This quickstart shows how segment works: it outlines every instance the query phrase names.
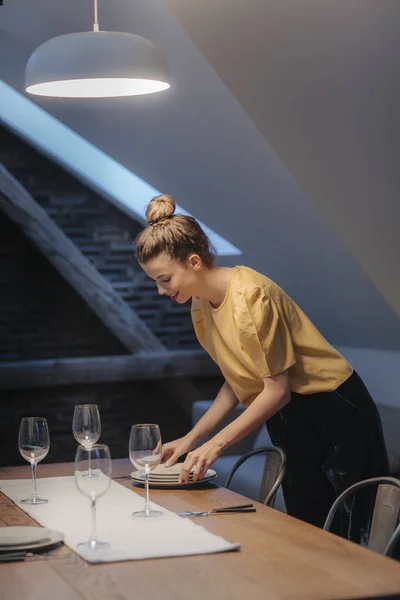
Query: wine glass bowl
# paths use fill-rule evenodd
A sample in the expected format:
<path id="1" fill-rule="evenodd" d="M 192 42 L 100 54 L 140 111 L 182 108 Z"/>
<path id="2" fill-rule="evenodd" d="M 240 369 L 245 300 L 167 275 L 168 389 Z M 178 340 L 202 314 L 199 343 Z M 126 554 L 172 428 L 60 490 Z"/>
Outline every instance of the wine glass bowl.
<path id="1" fill-rule="evenodd" d="M 97 444 L 88 449 L 83 446 L 78 446 L 76 453 L 74 471 L 76 487 L 82 494 L 90 499 L 92 510 L 92 525 L 90 539 L 86 542 L 78 543 L 77 548 L 93 551 L 102 550 L 109 547 L 110 543 L 98 541 L 96 537 L 96 505 L 97 499 L 105 494 L 111 485 L 112 467 L 110 452 L 107 445 Z M 89 476 L 89 469 L 92 474 Z"/>
<path id="2" fill-rule="evenodd" d="M 48 499 L 38 498 L 36 491 L 36 467 L 38 462 L 45 458 L 49 451 L 50 445 L 50 440 L 47 420 L 42 417 L 26 417 L 21 419 L 19 432 L 18 443 L 19 449 L 21 456 L 31 464 L 32 469 L 33 491 L 30 497 L 21 501 L 21 503 L 32 504 L 44 504 L 48 503 Z"/>
<path id="3" fill-rule="evenodd" d="M 88 449 L 92 447 L 99 440 L 101 433 L 101 424 L 98 406 L 94 404 L 83 404 L 74 406 L 73 424 L 72 428 L 75 439 L 81 445 Z"/>
<path id="4" fill-rule="evenodd" d="M 161 511 L 156 511 L 151 508 L 149 501 L 149 473 L 161 462 L 162 448 L 161 436 L 159 426 L 155 424 L 138 424 L 132 426 L 129 442 L 129 456 L 132 463 L 135 468 L 144 474 L 145 482 L 145 504 L 143 510 L 132 513 L 136 517 L 151 517 L 163 515 Z"/>
<path id="5" fill-rule="evenodd" d="M 97 405 L 93 404 L 83 404 L 74 406 L 74 412 L 72 426 L 73 435 L 78 443 L 79 444 L 88 450 L 92 448 L 100 438 L 101 432 L 101 423 L 99 410 Z M 92 472 L 89 454 L 89 466 L 86 477 L 96 477 L 96 474 Z"/>

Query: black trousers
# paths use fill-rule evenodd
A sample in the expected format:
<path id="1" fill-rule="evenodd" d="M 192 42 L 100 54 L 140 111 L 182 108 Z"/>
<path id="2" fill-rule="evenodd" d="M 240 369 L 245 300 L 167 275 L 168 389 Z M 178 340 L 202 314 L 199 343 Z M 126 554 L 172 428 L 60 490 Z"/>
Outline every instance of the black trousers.
<path id="1" fill-rule="evenodd" d="M 306 395 L 292 393 L 291 402 L 266 423 L 271 440 L 285 451 L 287 458 L 287 472 L 283 484 L 283 492 L 288 514 L 322 528 L 330 508 L 337 496 L 355 482 L 372 477 L 389 475 L 388 460 L 379 413 L 368 391 L 359 376 L 354 372 L 336 391 Z M 361 490 L 347 502 L 334 521 L 331 531 L 357 543 L 367 544 L 376 490 Z"/>

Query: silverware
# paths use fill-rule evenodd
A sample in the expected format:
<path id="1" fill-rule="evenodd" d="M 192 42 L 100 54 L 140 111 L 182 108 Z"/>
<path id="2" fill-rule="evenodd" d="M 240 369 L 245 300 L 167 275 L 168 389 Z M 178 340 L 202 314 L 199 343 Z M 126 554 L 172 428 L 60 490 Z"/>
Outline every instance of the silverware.
<path id="1" fill-rule="evenodd" d="M 9 552 L 11 553 L 6 553 L 0 554 L 0 562 L 1 562 L 24 561 L 26 556 L 26 552 Z"/>
<path id="2" fill-rule="evenodd" d="M 3 562 L 21 561 L 30 560 L 49 560 L 66 558 L 70 556 L 69 552 L 67 555 L 59 556 L 55 555 L 21 551 L 12 551 L 8 552 L 0 552 L 0 563 Z"/>
<path id="3" fill-rule="evenodd" d="M 211 514 L 226 513 L 238 513 L 257 512 L 253 504 L 244 504 L 246 505 L 241 505 L 216 508 L 204 511 L 189 511 L 178 513 L 177 512 L 178 516 L 206 516 Z"/>

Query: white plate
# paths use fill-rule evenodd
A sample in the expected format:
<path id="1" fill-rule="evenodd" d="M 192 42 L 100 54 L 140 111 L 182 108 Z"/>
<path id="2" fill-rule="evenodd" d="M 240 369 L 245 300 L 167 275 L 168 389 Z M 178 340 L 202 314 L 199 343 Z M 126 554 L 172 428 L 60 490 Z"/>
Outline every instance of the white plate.
<path id="1" fill-rule="evenodd" d="M 177 483 L 179 482 L 179 478 L 178 477 L 170 478 L 155 478 L 149 477 L 149 482 L 156 483 Z M 189 481 L 193 481 L 193 478 L 189 478 Z"/>
<path id="2" fill-rule="evenodd" d="M 170 481 L 171 480 L 178 481 L 180 475 L 176 474 L 178 475 L 164 476 L 154 475 L 151 473 L 149 473 L 149 479 L 152 480 Z M 189 476 L 190 479 L 192 479 L 194 475 L 193 473 L 190 473 Z"/>
<path id="3" fill-rule="evenodd" d="M 40 527 L 26 526 L 13 526 L 11 527 L 4 527 L 0 529 L 0 547 L 5 546 L 5 547 L 24 544 L 29 544 L 41 542 L 49 538 L 48 531 Z"/>
<path id="4" fill-rule="evenodd" d="M 151 471 L 149 475 L 149 482 L 165 482 L 174 483 L 178 484 L 179 477 L 184 463 L 180 462 L 181 463 L 176 463 L 170 467 L 166 467 L 165 464 L 161 464 Z M 194 468 L 189 475 L 190 480 L 194 475 Z"/>
<path id="5" fill-rule="evenodd" d="M 47 547 L 64 541 L 64 534 L 58 531 L 49 529 L 23 526 L 16 526 L 12 527 L 5 527 L 0 529 L 0 551 L 13 550 L 26 550 Z"/>
<path id="6" fill-rule="evenodd" d="M 194 481 L 189 481 L 189 483 L 179 483 L 176 481 L 154 481 L 149 480 L 149 486 L 155 488 L 159 488 L 182 489 L 195 486 L 204 483 L 208 482 L 215 478 L 217 475 L 216 471 L 209 469 L 207 472 L 205 477 L 200 480 Z M 131 473 L 131 478 L 136 482 L 144 485 L 144 475 L 140 471 L 136 471 Z"/>
<path id="7" fill-rule="evenodd" d="M 176 463 L 170 467 L 166 467 L 165 464 L 160 464 L 151 471 L 151 476 L 165 476 L 170 477 L 172 476 L 179 477 L 182 467 L 184 463 L 180 462 L 181 463 Z"/>

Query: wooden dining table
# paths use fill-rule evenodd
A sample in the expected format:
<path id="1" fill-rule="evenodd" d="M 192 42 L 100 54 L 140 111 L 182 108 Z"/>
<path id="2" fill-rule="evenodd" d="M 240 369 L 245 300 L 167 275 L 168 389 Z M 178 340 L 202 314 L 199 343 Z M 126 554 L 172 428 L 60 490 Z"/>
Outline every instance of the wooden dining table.
<path id="1" fill-rule="evenodd" d="M 191 517 L 195 523 L 231 542 L 240 542 L 242 548 L 237 552 L 95 564 L 90 564 L 76 554 L 73 548 L 63 547 L 56 553 L 20 562 L 0 563 L 0 600 L 221 600 L 287 600 L 291 599 L 318 600 L 360 598 L 393 594 L 400 591 L 400 563 L 375 553 L 254 501 L 257 510 L 253 513 L 215 514 L 204 517 Z M 250 500 L 232 491 L 209 483 L 188 489 L 151 489 L 151 500 L 171 511 L 205 510 L 222 506 L 243 504 Z M 0 526 L 35 525 L 34 521 L 18 506 L 1 493 L 1 480 L 27 478 L 31 476 L 29 466 L 0 468 Z M 133 483 L 129 475 L 132 469 L 128 460 L 113 460 L 113 475 L 118 483 L 143 496 L 143 488 Z M 38 468 L 38 477 L 52 477 L 73 475 L 73 463 L 41 464 Z"/>

